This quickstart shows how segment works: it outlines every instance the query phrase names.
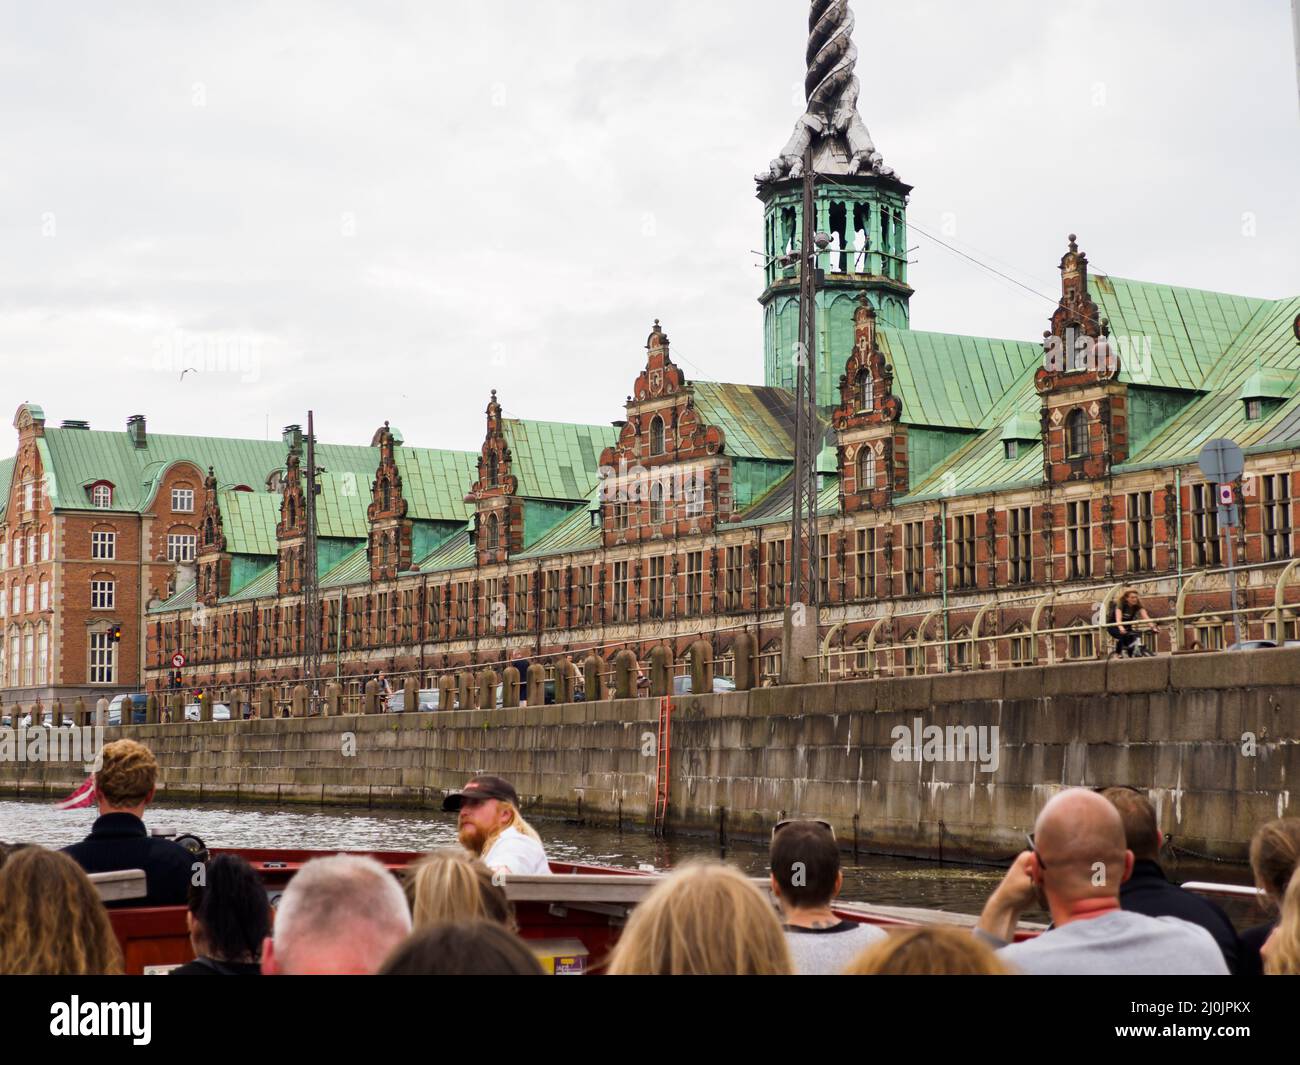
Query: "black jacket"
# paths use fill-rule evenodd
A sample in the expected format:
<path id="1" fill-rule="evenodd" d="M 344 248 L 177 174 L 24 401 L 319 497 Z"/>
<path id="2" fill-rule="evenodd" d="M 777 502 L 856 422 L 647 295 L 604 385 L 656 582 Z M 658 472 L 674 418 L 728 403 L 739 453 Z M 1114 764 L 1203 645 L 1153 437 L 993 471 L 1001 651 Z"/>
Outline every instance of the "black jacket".
<path id="1" fill-rule="evenodd" d="M 1172 916 L 1203 927 L 1212 935 L 1222 951 L 1230 972 L 1237 974 L 1240 970 L 1240 947 L 1237 933 L 1229 918 L 1219 906 L 1209 900 L 1193 894 L 1170 882 L 1157 862 L 1146 860 L 1136 860 L 1131 878 L 1120 887 L 1120 900 L 1122 909 L 1153 917 Z"/>
<path id="2" fill-rule="evenodd" d="M 147 894 L 145 898 L 107 904 L 111 906 L 152 907 L 186 904 L 197 858 L 172 840 L 149 836 L 143 821 L 129 813 L 113 813 L 101 816 L 96 820 L 88 838 L 63 850 L 88 873 L 141 869 L 147 874 Z"/>

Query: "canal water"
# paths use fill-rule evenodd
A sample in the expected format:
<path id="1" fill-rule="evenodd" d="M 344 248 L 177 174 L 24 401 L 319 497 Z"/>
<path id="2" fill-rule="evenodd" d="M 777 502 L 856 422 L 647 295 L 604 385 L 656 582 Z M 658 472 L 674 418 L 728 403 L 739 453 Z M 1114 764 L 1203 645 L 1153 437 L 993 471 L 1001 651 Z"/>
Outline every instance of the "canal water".
<path id="1" fill-rule="evenodd" d="M 456 817 L 442 812 L 331 808 L 327 810 L 268 806 L 190 806 L 162 802 L 148 808 L 145 821 L 151 829 L 194 833 L 210 847 L 414 851 L 456 845 Z M 865 855 L 844 857 L 844 886 L 841 897 L 853 901 L 977 914 L 1004 874 L 1001 868 Z M 620 831 L 565 822 L 533 821 L 551 859 L 632 868 L 648 865 L 665 870 L 693 858 L 723 858 L 754 877 L 768 874 L 766 848 L 738 842 L 721 851 L 714 840 L 680 835 L 663 841 L 636 830 Z M 84 838 L 97 815 L 94 809 L 58 811 L 47 801 L 0 800 L 0 841 L 29 842 L 60 848 Z M 1261 921 L 1251 904 L 1236 904 L 1228 910 L 1239 926 L 1246 927 Z M 1042 913 L 1026 913 L 1026 920 L 1047 921 Z M 1241 871 L 1234 870 L 1230 880 L 1241 882 Z"/>

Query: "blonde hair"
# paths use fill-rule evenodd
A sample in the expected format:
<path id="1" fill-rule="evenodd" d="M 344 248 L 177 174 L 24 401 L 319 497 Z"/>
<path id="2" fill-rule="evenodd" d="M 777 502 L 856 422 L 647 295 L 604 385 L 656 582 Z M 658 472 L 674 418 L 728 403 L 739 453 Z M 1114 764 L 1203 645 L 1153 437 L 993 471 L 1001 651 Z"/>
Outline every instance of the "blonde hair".
<path id="1" fill-rule="evenodd" d="M 713 862 L 689 862 L 657 884 L 636 908 L 612 954 L 607 971 L 612 975 L 792 975 L 793 969 L 785 937 L 770 901 L 738 869 Z"/>
<path id="2" fill-rule="evenodd" d="M 1264 970 L 1267 975 L 1300 975 L 1300 867 L 1291 877 L 1283 898 L 1281 918 L 1277 929 L 1267 946 Z"/>
<path id="3" fill-rule="evenodd" d="M 156 785 L 159 764 L 149 748 L 133 740 L 123 739 L 108 744 L 103 748 L 101 768 L 95 773 L 95 786 L 98 794 L 114 808 L 129 808 L 138 806 L 148 800 Z"/>
<path id="4" fill-rule="evenodd" d="M 120 975 L 123 970 L 122 951 L 111 926 L 108 914 L 95 888 L 82 868 L 67 855 L 32 845 L 11 852 L 0 873 L 0 975 Z"/>
<path id="5" fill-rule="evenodd" d="M 943 927 L 923 926 L 891 930 L 888 936 L 865 949 L 845 970 L 845 975 L 1008 975 L 1009 971 L 990 948 L 980 942 L 967 930 Z"/>
<path id="6" fill-rule="evenodd" d="M 524 818 L 516 806 L 507 799 L 498 800 L 500 806 L 508 810 L 511 815 L 511 820 L 505 826 L 495 829 L 485 838 L 481 853 L 487 853 L 499 835 L 508 828 L 514 828 L 526 836 L 541 844 L 542 840 L 539 834 Z"/>
<path id="7" fill-rule="evenodd" d="M 459 848 L 434 851 L 407 867 L 404 877 L 404 887 L 411 908 L 414 928 L 418 930 L 438 923 L 471 920 L 490 920 L 514 930 L 514 914 L 505 893 L 493 880 L 491 871 L 480 861 Z"/>

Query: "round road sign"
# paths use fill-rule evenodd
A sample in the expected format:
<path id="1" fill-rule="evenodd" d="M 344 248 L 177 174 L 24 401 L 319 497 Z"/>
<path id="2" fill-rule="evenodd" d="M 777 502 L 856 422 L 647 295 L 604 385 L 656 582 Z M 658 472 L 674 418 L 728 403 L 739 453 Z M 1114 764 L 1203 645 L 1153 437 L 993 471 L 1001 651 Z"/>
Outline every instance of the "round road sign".
<path id="1" fill-rule="evenodd" d="M 186 656 L 182 653 L 178 653 L 172 656 L 171 663 L 173 667 L 178 669 L 183 667 L 186 663 Z"/>
<path id="2" fill-rule="evenodd" d="M 1207 444 L 1200 455 L 1199 464 L 1203 474 L 1208 481 L 1219 484 L 1235 482 L 1241 477 L 1244 471 L 1244 455 L 1241 448 L 1232 440 L 1224 439 L 1216 439 Z"/>

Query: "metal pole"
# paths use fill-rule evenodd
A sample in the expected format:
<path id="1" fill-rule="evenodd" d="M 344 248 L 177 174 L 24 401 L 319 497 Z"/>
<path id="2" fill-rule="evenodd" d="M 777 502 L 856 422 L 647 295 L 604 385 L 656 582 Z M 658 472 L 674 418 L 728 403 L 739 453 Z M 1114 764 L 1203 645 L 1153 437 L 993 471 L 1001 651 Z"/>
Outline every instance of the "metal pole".
<path id="1" fill-rule="evenodd" d="M 307 422 L 307 481 L 305 506 L 306 530 L 302 583 L 304 618 L 304 679 L 309 695 L 309 714 L 316 717 L 321 711 L 320 672 L 321 659 L 319 615 L 320 606 L 317 557 L 317 528 L 316 497 L 319 490 L 315 453 L 314 412 L 309 411 Z"/>
<path id="2" fill-rule="evenodd" d="M 1227 551 L 1226 552 L 1234 632 L 1234 643 L 1240 647 L 1242 641 L 1240 617 L 1238 611 L 1238 591 L 1235 559 L 1234 526 L 1230 524 L 1229 510 L 1225 507 L 1219 507 L 1220 528 L 1226 540 Z"/>

